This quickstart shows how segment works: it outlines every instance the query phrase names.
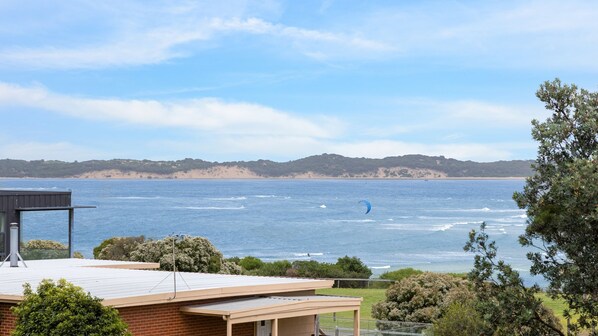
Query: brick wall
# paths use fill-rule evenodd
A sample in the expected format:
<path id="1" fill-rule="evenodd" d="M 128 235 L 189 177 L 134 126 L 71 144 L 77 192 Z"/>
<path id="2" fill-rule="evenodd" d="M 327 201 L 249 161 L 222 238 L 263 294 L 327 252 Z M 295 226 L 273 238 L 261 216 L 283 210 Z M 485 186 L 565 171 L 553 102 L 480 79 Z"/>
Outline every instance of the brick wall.
<path id="1" fill-rule="evenodd" d="M 11 332 L 15 326 L 16 318 L 10 310 L 10 307 L 14 306 L 14 304 L 0 303 L 0 336 L 9 336 Z"/>
<path id="2" fill-rule="evenodd" d="M 129 326 L 129 329 L 134 336 L 208 336 L 226 336 L 226 322 L 220 317 L 208 317 L 182 314 L 179 310 L 181 306 L 195 304 L 208 301 L 192 301 L 190 302 L 171 303 L 156 305 L 122 308 L 118 309 L 121 317 Z M 14 304 L 0 303 L 0 336 L 9 336 L 15 325 L 15 316 L 11 313 L 10 308 Z M 254 336 L 254 323 L 233 324 L 233 336 Z"/>
<path id="3" fill-rule="evenodd" d="M 125 322 L 129 325 L 129 330 L 136 336 L 167 336 L 171 335 L 182 336 L 226 336 L 226 322 L 220 317 L 212 317 L 182 314 L 179 307 L 195 304 L 209 302 L 208 301 L 196 301 L 173 303 L 145 306 L 119 308 L 120 315 Z M 254 336 L 254 323 L 233 324 L 233 336 Z"/>

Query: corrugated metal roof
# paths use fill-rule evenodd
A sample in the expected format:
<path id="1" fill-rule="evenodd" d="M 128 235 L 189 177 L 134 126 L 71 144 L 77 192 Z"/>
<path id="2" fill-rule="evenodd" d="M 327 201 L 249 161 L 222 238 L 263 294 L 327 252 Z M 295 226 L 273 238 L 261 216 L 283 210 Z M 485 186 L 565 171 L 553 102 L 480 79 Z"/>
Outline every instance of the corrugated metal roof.
<path id="1" fill-rule="evenodd" d="M 210 311 L 218 311 L 222 313 L 222 315 L 228 315 L 233 312 L 242 311 L 253 310 L 266 307 L 272 307 L 276 306 L 281 307 L 300 302 L 311 301 L 328 301 L 351 302 L 361 301 L 361 298 L 334 296 L 313 295 L 315 296 L 277 296 L 255 297 L 210 303 L 188 306 L 187 308 Z"/>
<path id="2" fill-rule="evenodd" d="M 104 299 L 106 304 L 124 306 L 159 303 L 171 298 L 173 291 L 173 273 L 151 270 L 137 270 L 113 268 L 127 263 L 122 262 L 79 259 L 62 259 L 58 260 L 27 261 L 29 268 L 20 267 L 16 268 L 4 267 L 0 268 L 0 301 L 18 301 L 22 295 L 24 283 L 31 283 L 34 287 L 43 279 L 52 279 L 57 280 L 63 278 L 95 296 Z M 177 273 L 177 301 L 184 301 L 208 298 L 253 295 L 331 287 L 332 281 L 324 280 L 228 275 L 196 273 Z"/>
<path id="3" fill-rule="evenodd" d="M 151 263 L 127 261 L 101 260 L 97 259 L 89 259 L 72 258 L 68 259 L 56 259 L 34 260 L 29 260 L 25 261 L 29 269 L 47 269 L 60 268 L 83 267 L 112 267 L 117 268 L 140 269 L 154 269 L 159 268 L 159 263 Z M 11 268 L 8 262 L 1 267 L 4 268 Z M 21 266 L 23 262 L 19 261 L 19 265 Z"/>
<path id="4" fill-rule="evenodd" d="M 353 297 L 325 296 L 270 296 L 266 297 L 257 297 L 247 298 L 195 305 L 185 306 L 180 309 L 184 313 L 193 315 L 220 316 L 232 323 L 239 323 L 293 317 L 313 315 L 324 313 L 347 311 L 354 311 L 358 313 L 362 299 Z"/>

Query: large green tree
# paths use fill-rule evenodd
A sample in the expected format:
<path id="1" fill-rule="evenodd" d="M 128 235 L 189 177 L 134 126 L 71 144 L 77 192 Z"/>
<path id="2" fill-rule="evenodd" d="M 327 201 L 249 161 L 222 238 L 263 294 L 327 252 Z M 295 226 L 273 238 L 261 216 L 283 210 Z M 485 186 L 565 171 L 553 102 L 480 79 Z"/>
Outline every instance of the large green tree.
<path id="1" fill-rule="evenodd" d="M 533 166 L 535 174 L 528 178 L 523 192 L 514 194 L 514 198 L 521 209 L 527 209 L 528 225 L 520 240 L 523 245 L 537 247 L 527 255 L 532 262 L 531 273 L 543 275 L 549 282 L 550 294 L 562 296 L 579 316 L 579 326 L 592 327 L 598 323 L 598 93 L 585 90 L 572 85 L 566 85 L 557 80 L 542 84 L 536 95 L 553 114 L 543 122 L 533 120 L 532 136 L 539 143 L 538 156 Z"/>
<path id="2" fill-rule="evenodd" d="M 564 336 L 560 323 L 553 313 L 543 305 L 540 299 L 535 296 L 540 290 L 537 285 L 526 287 L 518 272 L 513 269 L 510 265 L 497 258 L 497 250 L 495 241 L 490 241 L 488 236 L 485 232 L 485 223 L 483 223 L 479 232 L 472 230 L 469 236 L 469 240 L 463 249 L 475 253 L 474 266 L 468 277 L 475 293 L 475 299 L 472 305 L 482 318 L 485 331 L 476 335 L 511 336 L 515 335 L 522 336 Z"/>
<path id="3" fill-rule="evenodd" d="M 80 288 L 62 279 L 56 283 L 47 279 L 42 281 L 35 292 L 28 283 L 24 285 L 24 300 L 11 309 L 16 316 L 16 327 L 12 334 L 14 336 L 52 336 L 75 335 L 100 336 L 108 335 L 117 336 L 131 335 L 127 330 L 127 326 L 120 318 L 116 309 L 102 305 L 101 300 L 86 293 Z"/>

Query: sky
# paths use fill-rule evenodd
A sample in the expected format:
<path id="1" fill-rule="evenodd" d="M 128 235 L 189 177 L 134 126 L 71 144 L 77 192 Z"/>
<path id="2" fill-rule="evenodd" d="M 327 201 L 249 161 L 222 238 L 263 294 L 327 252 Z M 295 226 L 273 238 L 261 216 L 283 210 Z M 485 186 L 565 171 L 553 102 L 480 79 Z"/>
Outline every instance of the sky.
<path id="1" fill-rule="evenodd" d="M 285 161 L 325 153 L 374 158 L 411 154 L 440 155 L 463 160 L 488 161 L 535 158 L 537 146 L 531 137 L 531 120 L 550 116 L 534 94 L 542 82 L 557 78 L 595 92 L 598 88 L 598 1 L 450 1 L 265 0 L 179 1 L 86 1 L 0 0 L 0 158 L 67 161 L 116 158 L 166 160 L 190 158 L 218 161 L 267 159 Z"/>

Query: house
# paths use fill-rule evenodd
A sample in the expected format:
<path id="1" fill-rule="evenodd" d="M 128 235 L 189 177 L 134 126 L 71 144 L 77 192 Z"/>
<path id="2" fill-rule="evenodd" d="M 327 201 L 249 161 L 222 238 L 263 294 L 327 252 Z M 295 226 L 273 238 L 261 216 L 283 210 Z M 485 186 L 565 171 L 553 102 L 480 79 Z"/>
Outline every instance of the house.
<path id="1" fill-rule="evenodd" d="M 93 295 L 103 299 L 103 304 L 115 307 L 133 334 L 147 336 L 157 335 L 254 336 L 306 336 L 318 334 L 318 315 L 325 313 L 352 311 L 354 318 L 354 335 L 358 336 L 361 298 L 315 295 L 315 289 L 330 288 L 334 283 L 330 280 L 266 277 L 194 273 L 179 273 L 156 271 L 158 264 L 84 259 L 54 259 L 50 260 L 29 260 L 26 267 L 20 263 L 18 267 L 12 267 L 6 262 L 0 269 L 0 336 L 8 336 L 14 327 L 15 319 L 9 308 L 22 300 L 23 284 L 28 283 L 34 285 L 45 279 L 65 279 Z"/>
<path id="2" fill-rule="evenodd" d="M 0 222 L 3 259 L 11 259 L 0 266 L 0 336 L 8 336 L 15 327 L 15 317 L 9 309 L 23 300 L 23 284 L 28 283 L 34 287 L 44 279 L 64 279 L 102 299 L 103 304 L 115 307 L 133 335 L 151 336 L 186 335 L 225 336 L 299 336 L 320 335 L 319 314 L 347 311 L 353 312 L 354 322 L 354 335 L 359 335 L 360 308 L 361 298 L 316 295 L 316 289 L 332 287 L 334 281 L 309 279 L 157 271 L 159 264 L 74 258 L 19 261 L 19 228 L 25 225 L 21 220 L 23 211 L 68 211 L 68 256 L 72 256 L 73 212 L 76 207 L 72 206 L 70 192 L 38 192 L 0 191 Z"/>
<path id="3" fill-rule="evenodd" d="M 68 236 L 63 238 L 68 241 L 67 248 L 63 253 L 63 257 L 73 257 L 73 248 L 72 239 L 74 224 L 74 210 L 78 208 L 94 208 L 94 206 L 75 206 L 71 205 L 71 191 L 40 191 L 18 190 L 0 190 L 0 260 L 5 259 L 11 247 L 8 231 L 10 223 L 16 223 L 19 228 L 23 223 L 23 214 L 28 212 L 51 211 L 62 211 L 68 213 Z M 20 236 L 16 240 L 17 244 L 24 239 Z"/>

